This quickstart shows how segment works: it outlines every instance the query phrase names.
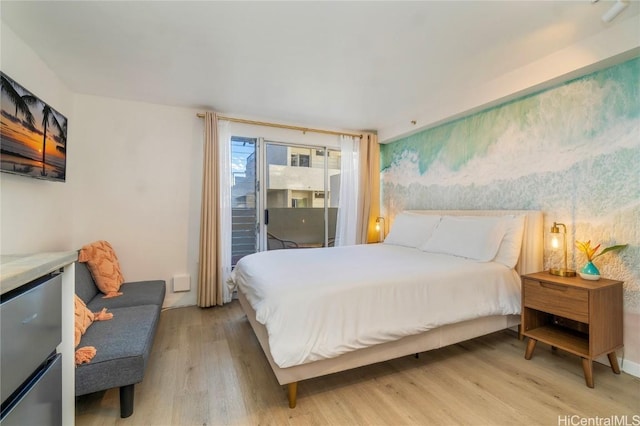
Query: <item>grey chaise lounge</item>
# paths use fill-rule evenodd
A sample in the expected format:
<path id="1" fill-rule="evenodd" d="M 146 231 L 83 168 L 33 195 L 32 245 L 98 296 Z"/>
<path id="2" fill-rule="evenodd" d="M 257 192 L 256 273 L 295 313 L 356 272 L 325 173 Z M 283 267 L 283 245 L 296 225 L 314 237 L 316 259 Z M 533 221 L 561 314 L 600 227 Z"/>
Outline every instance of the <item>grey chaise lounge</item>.
<path id="1" fill-rule="evenodd" d="M 94 322 L 82 337 L 79 347 L 94 346 L 97 352 L 95 356 L 89 363 L 78 365 L 75 371 L 75 395 L 79 396 L 116 387 L 120 387 L 120 412 L 122 418 L 128 417 L 133 413 L 134 393 L 134 385 L 142 381 L 154 339 L 166 290 L 165 281 L 146 281 L 125 283 L 120 287 L 121 296 L 105 299 L 97 287 L 85 263 L 76 263 L 75 291 L 93 313 L 105 307 L 114 315 L 112 320 Z"/>

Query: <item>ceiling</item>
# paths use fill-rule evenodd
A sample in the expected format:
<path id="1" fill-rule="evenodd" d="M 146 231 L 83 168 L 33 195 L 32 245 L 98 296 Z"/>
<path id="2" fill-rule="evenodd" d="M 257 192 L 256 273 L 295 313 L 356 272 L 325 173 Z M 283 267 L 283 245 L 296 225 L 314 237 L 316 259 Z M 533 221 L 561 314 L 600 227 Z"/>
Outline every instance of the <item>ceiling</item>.
<path id="1" fill-rule="evenodd" d="M 639 5 L 634 1 L 612 24 L 604 24 L 599 17 L 613 5 L 610 1 L 445 1 L 405 2 L 387 1 L 325 2 L 115 1 L 0 1 L 1 19 L 30 47 L 73 92 L 161 104 L 216 110 L 227 114 L 316 127 L 343 129 L 380 129 L 408 121 L 425 109 L 436 107 L 443 97 L 459 94 L 594 35 L 626 19 L 638 19 Z"/>

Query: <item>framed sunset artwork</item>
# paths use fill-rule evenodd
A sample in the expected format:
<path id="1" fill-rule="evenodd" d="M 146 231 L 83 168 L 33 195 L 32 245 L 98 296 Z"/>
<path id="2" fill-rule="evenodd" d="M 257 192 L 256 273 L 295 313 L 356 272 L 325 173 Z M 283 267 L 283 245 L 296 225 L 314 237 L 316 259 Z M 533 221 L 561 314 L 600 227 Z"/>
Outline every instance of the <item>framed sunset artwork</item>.
<path id="1" fill-rule="evenodd" d="M 37 178 L 65 182 L 66 175 L 67 118 L 4 73 L 0 71 L 1 86 L 0 109 L 0 171 Z"/>

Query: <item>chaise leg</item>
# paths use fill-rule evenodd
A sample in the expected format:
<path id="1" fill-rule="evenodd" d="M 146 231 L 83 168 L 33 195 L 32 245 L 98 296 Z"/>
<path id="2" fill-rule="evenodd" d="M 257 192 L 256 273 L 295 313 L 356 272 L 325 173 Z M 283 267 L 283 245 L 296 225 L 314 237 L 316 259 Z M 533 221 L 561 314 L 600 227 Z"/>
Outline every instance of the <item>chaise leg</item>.
<path id="1" fill-rule="evenodd" d="M 120 387 L 119 393 L 120 395 L 120 412 L 121 418 L 126 418 L 132 415 L 133 411 L 134 403 L 134 384 L 129 385 Z"/>
<path id="2" fill-rule="evenodd" d="M 289 408 L 291 408 L 292 409 L 296 407 L 297 399 L 297 382 L 293 382 L 288 384 L 288 392 Z"/>

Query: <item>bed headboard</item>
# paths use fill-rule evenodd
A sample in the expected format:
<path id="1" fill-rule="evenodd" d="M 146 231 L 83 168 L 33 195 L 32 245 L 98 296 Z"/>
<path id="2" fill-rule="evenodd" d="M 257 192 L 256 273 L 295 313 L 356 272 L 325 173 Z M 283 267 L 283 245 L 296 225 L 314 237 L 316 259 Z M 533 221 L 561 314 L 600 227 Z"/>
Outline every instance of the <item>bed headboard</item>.
<path id="1" fill-rule="evenodd" d="M 491 216 L 514 215 L 526 215 L 524 234 L 519 261 L 515 268 L 520 275 L 524 274 L 543 271 L 543 215 L 541 211 L 525 210 L 410 210 L 409 212 L 420 214 L 459 216 Z"/>

